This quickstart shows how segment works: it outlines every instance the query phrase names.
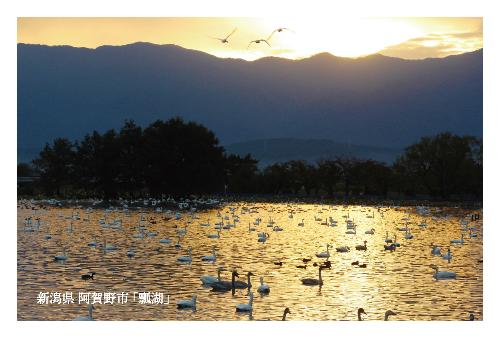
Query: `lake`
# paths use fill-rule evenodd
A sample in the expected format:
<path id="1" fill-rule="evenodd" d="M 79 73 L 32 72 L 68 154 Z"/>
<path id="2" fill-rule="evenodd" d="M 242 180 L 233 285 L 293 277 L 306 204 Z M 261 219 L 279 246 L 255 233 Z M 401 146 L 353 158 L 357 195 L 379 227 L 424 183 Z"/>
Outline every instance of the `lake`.
<path id="1" fill-rule="evenodd" d="M 286 320 L 357 320 L 357 308 L 365 309 L 364 320 L 382 320 L 387 309 L 398 313 L 389 320 L 466 320 L 472 311 L 477 319 L 482 319 L 483 299 L 483 231 L 482 210 L 473 210 L 481 217 L 473 222 L 469 215 L 472 211 L 459 208 L 414 207 L 267 203 L 225 203 L 217 208 L 196 212 L 155 210 L 63 208 L 51 207 L 35 210 L 18 206 L 17 274 L 18 278 L 18 320 L 69 320 L 87 314 L 87 304 L 78 304 L 78 292 L 128 292 L 127 304 L 94 304 L 93 319 L 99 320 L 281 320 L 285 307 L 291 310 Z M 237 289 L 233 296 L 231 292 L 217 293 L 202 285 L 200 277 L 204 275 L 217 276 L 216 267 L 224 267 L 220 278 L 231 281 L 231 271 L 235 269 L 239 275 L 238 281 L 247 281 L 246 272 L 252 272 L 253 309 L 250 314 L 236 312 L 235 305 L 248 302 L 248 289 Z M 329 249 L 331 268 L 322 270 L 323 286 L 303 286 L 301 278 L 318 278 L 318 268 L 312 264 L 325 262 L 327 258 L 317 258 L 315 254 L 326 251 L 327 242 L 331 245 Z M 75 302 L 71 304 L 36 304 L 40 292 L 72 292 Z M 169 304 L 142 304 L 131 299 L 134 292 L 162 292 Z M 177 309 L 176 302 L 197 295 L 196 311 Z M 435 280 L 432 263 L 442 271 L 456 272 L 456 279 Z M 450 246 L 452 257 L 449 261 L 431 253 L 431 243 L 438 245 L 444 254 Z M 386 234 L 401 245 L 394 250 L 384 250 Z M 269 295 L 261 295 L 257 291 L 260 276 L 270 288 Z M 227 229 L 221 229 L 220 238 L 208 238 L 208 234 L 217 234 L 214 224 L 222 219 Z M 192 264 L 178 263 L 179 256 L 186 256 L 188 247 L 192 247 Z M 212 254 L 212 246 L 216 247 L 216 262 L 203 262 L 200 257 Z M 54 256 L 63 254 L 64 247 L 67 258 L 64 262 L 55 261 Z M 269 233 L 264 243 L 258 241 L 258 232 Z M 82 280 L 82 275 L 95 271 L 94 279 Z M 413 239 L 405 239 L 406 232 L 398 229 L 408 227 Z M 450 240 L 460 240 L 463 233 L 463 244 L 450 244 Z M 349 246 L 348 252 L 336 252 L 341 246 Z M 353 230 L 348 224 L 356 224 L 355 234 L 347 234 Z M 108 247 L 114 246 L 115 250 L 104 250 L 104 240 Z M 355 250 L 365 242 L 367 250 Z M 170 239 L 172 243 L 162 244 L 160 239 Z M 130 249 L 134 257 L 126 256 Z M 88 246 L 95 240 L 96 246 Z M 373 234 L 364 233 L 373 229 Z M 303 258 L 312 260 L 304 263 Z"/>

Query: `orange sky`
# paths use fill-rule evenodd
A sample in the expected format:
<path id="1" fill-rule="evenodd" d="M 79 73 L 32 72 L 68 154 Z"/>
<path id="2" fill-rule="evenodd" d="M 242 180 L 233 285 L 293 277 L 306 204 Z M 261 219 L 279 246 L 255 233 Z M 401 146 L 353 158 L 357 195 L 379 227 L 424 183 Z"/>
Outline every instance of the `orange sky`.
<path id="1" fill-rule="evenodd" d="M 355 57 L 376 53 L 412 59 L 431 57 L 439 57 L 466 52 L 482 48 L 482 18 L 352 18 L 325 20 L 312 17 L 300 18 L 180 18 L 18 18 L 18 42 L 53 45 L 68 45 L 93 48 L 102 45 L 121 45 L 141 41 L 163 44 L 176 44 L 186 48 L 200 50 L 221 57 L 232 57 L 252 60 L 266 56 L 276 56 L 296 59 L 322 52 L 328 52 L 338 56 Z M 268 37 L 272 31 L 279 27 L 286 27 L 292 30 L 274 34 L 270 41 L 270 47 L 264 43 L 254 44 L 247 48 L 250 41 Z M 238 30 L 229 38 L 229 43 L 223 44 L 213 37 L 224 37 L 235 28 Z"/>

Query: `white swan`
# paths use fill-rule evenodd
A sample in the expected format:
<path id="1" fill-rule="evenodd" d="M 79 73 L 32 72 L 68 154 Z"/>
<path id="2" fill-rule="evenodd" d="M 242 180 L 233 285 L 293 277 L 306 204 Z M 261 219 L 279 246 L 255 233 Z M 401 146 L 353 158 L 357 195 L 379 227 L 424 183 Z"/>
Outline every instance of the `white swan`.
<path id="1" fill-rule="evenodd" d="M 201 280 L 203 285 L 208 286 L 210 286 L 215 283 L 221 281 L 220 274 L 222 270 L 222 267 L 217 267 L 217 277 L 214 277 L 209 275 L 205 275 L 199 278 Z"/>
<path id="2" fill-rule="evenodd" d="M 179 236 L 183 236 L 187 234 L 187 225 L 185 225 L 183 229 L 181 229 L 177 230 L 177 235 Z"/>
<path id="3" fill-rule="evenodd" d="M 212 255 L 203 256 L 201 259 L 202 261 L 206 261 L 215 262 L 216 260 L 216 251 L 215 246 L 212 246 Z"/>
<path id="4" fill-rule="evenodd" d="M 177 302 L 177 308 L 180 309 L 186 309 L 190 308 L 192 309 L 196 309 L 196 304 L 197 296 L 195 295 L 191 298 L 193 299 L 181 300 Z"/>
<path id="5" fill-rule="evenodd" d="M 405 239 L 411 239 L 413 238 L 413 234 L 409 231 L 411 230 L 409 228 L 406 232 L 405 237 Z"/>
<path id="6" fill-rule="evenodd" d="M 248 231 L 251 232 L 256 230 L 256 228 L 250 226 L 252 225 L 249 223 L 248 224 Z"/>
<path id="7" fill-rule="evenodd" d="M 67 259 L 66 249 L 64 247 L 63 249 L 63 253 L 59 255 L 54 256 L 54 260 L 57 261 L 66 261 Z"/>
<path id="8" fill-rule="evenodd" d="M 452 254 L 450 248 L 448 248 L 448 251 L 444 254 L 442 256 L 443 259 L 447 260 L 451 260 L 452 258 Z"/>
<path id="9" fill-rule="evenodd" d="M 112 251 L 117 249 L 117 247 L 116 246 L 112 244 L 108 244 L 106 240 L 106 238 L 104 241 L 103 250 L 108 251 Z"/>
<path id="10" fill-rule="evenodd" d="M 321 258 L 329 258 L 330 256 L 329 249 L 330 245 L 328 243 L 326 246 L 326 252 L 324 252 L 316 253 L 316 257 Z"/>
<path id="11" fill-rule="evenodd" d="M 208 234 L 207 237 L 212 239 L 219 238 L 220 238 L 220 234 L 221 230 L 219 228 L 216 234 Z"/>
<path id="12" fill-rule="evenodd" d="M 191 263 L 192 261 L 192 250 L 190 246 L 188 249 L 188 256 L 181 256 L 177 258 L 178 263 L 179 262 L 186 263 Z"/>
<path id="13" fill-rule="evenodd" d="M 441 248 L 435 245 L 431 244 L 432 246 L 431 254 L 436 255 L 441 255 Z"/>
<path id="14" fill-rule="evenodd" d="M 433 276 L 436 280 L 449 279 L 455 279 L 457 275 L 456 273 L 447 271 L 439 271 L 439 269 L 437 266 L 433 265 L 432 267 L 435 271 L 435 274 L 434 272 Z"/>
<path id="15" fill-rule="evenodd" d="M 74 319 L 72 320 L 77 321 L 93 321 L 92 310 L 94 310 L 95 309 L 93 305 L 91 304 L 89 304 L 87 308 L 88 308 L 88 316 L 85 316 L 77 317 Z"/>
<path id="16" fill-rule="evenodd" d="M 270 287 L 266 284 L 263 281 L 263 277 L 260 277 L 260 285 L 257 290 L 259 293 L 264 294 L 268 294 L 270 291 Z"/>
<path id="17" fill-rule="evenodd" d="M 250 292 L 249 295 L 249 302 L 246 304 L 240 304 L 236 305 L 236 311 L 239 312 L 248 312 L 252 311 L 253 303 L 253 292 Z"/>
<path id="18" fill-rule="evenodd" d="M 302 221 L 298 223 L 298 227 L 299 226 L 303 227 L 305 224 L 304 223 L 304 219 L 302 219 Z"/>
<path id="19" fill-rule="evenodd" d="M 159 243 L 165 244 L 169 244 L 171 243 L 171 239 L 165 238 L 162 239 L 161 240 L 160 238 Z"/>
<path id="20" fill-rule="evenodd" d="M 373 229 L 365 231 L 365 234 L 368 234 L 373 235 L 375 233 L 375 229 L 371 228 Z"/>
<path id="21" fill-rule="evenodd" d="M 458 240 L 454 239 L 455 240 L 450 240 L 450 243 L 453 244 L 464 244 L 464 236 L 462 233 L 461 238 L 462 239 Z"/>

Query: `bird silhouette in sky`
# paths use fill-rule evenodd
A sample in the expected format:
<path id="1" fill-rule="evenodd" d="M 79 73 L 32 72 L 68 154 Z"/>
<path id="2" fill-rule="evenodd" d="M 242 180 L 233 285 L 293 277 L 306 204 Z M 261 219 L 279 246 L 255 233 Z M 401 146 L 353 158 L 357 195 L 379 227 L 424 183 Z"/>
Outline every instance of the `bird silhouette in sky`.
<path id="1" fill-rule="evenodd" d="M 248 44 L 247 49 L 249 48 L 252 43 L 260 44 L 261 42 L 265 42 L 270 48 L 271 46 L 267 40 L 268 39 L 256 39 L 258 40 L 253 40 Z"/>
<path id="2" fill-rule="evenodd" d="M 287 31 L 295 33 L 293 30 L 283 27 L 282 27 L 275 29 L 266 40 L 270 40 L 273 36 L 275 33 L 279 33 L 285 31 Z"/>
<path id="3" fill-rule="evenodd" d="M 220 38 L 214 37 L 213 38 L 218 40 L 222 42 L 220 43 L 227 43 L 230 41 L 228 40 L 230 36 L 234 34 L 236 32 L 237 28 L 235 28 L 231 33 L 224 38 Z"/>

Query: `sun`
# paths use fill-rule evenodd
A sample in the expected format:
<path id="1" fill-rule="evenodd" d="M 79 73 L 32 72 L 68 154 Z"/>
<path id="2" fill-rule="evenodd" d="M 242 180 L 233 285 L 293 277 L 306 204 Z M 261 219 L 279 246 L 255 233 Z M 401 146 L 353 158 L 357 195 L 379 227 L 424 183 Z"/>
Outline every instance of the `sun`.
<path id="1" fill-rule="evenodd" d="M 312 18 L 297 18 L 263 19 L 258 21 L 259 30 L 266 30 L 271 31 L 277 27 L 288 27 L 294 32 L 282 32 L 273 36 L 271 54 L 296 58 L 300 58 L 323 52 L 328 52 L 337 56 L 348 57 L 357 57 L 375 53 L 389 46 L 401 43 L 422 35 L 422 28 L 407 21 L 390 18 L 345 18 L 321 19 L 310 17 Z"/>

